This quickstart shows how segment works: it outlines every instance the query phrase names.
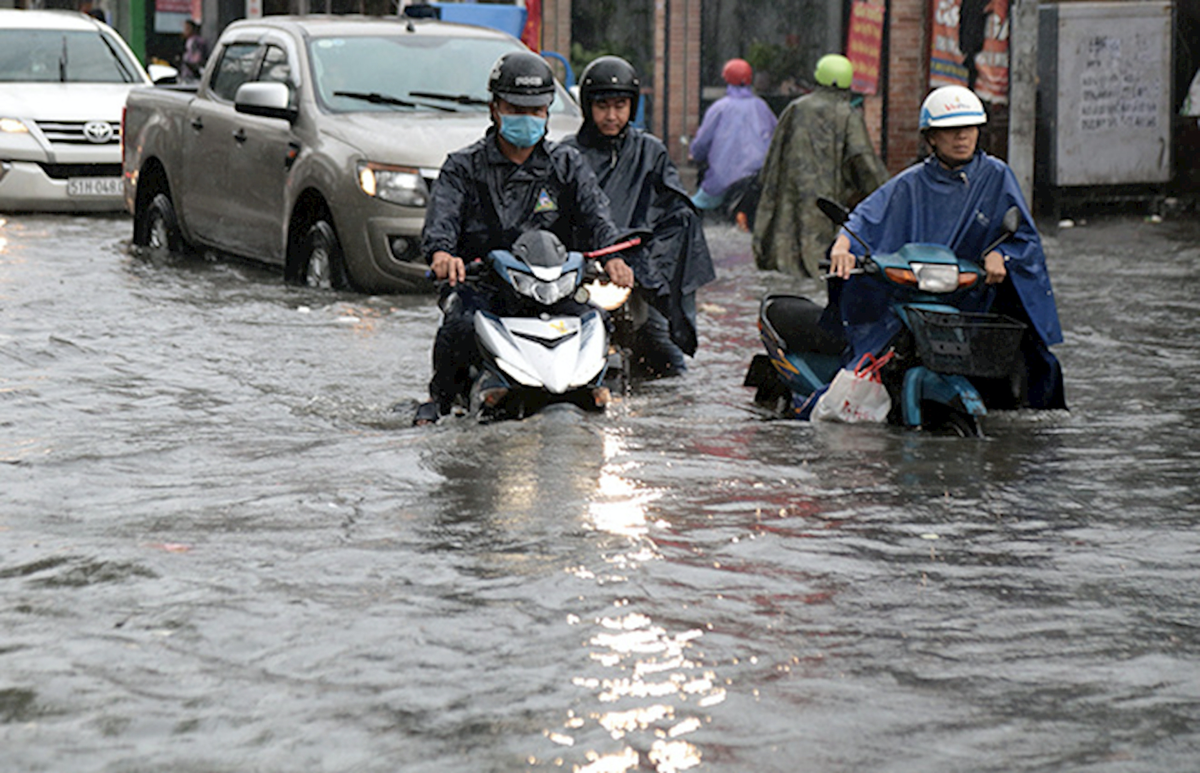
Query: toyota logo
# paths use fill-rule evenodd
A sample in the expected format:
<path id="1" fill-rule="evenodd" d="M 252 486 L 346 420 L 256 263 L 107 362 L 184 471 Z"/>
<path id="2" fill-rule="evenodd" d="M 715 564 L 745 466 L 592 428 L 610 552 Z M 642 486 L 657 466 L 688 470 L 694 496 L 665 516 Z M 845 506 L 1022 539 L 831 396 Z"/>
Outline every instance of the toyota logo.
<path id="1" fill-rule="evenodd" d="M 90 121 L 85 124 L 83 129 L 84 135 L 89 142 L 96 144 L 101 144 L 108 143 L 113 137 L 113 128 L 107 121 Z"/>

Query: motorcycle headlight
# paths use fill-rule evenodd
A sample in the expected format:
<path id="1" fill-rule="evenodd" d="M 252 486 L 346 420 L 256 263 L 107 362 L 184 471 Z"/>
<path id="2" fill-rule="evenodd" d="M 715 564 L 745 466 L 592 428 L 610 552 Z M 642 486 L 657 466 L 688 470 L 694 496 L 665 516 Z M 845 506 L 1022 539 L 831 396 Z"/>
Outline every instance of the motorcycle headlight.
<path id="1" fill-rule="evenodd" d="M 550 305 L 574 293 L 576 281 L 577 272 L 573 271 L 564 274 L 552 281 L 542 281 L 531 275 L 514 271 L 509 273 L 513 279 L 514 285 L 519 293 L 535 300 L 543 305 Z"/>
<path id="2" fill-rule="evenodd" d="M 404 206 L 421 207 L 426 205 L 428 198 L 428 189 L 419 171 L 413 168 L 391 166 L 370 162 L 358 164 L 358 180 L 360 188 L 367 195 Z"/>
<path id="3" fill-rule="evenodd" d="M 911 267 L 916 277 L 919 290 L 932 293 L 947 293 L 958 289 L 958 266 L 951 264 L 928 264 L 912 263 Z"/>

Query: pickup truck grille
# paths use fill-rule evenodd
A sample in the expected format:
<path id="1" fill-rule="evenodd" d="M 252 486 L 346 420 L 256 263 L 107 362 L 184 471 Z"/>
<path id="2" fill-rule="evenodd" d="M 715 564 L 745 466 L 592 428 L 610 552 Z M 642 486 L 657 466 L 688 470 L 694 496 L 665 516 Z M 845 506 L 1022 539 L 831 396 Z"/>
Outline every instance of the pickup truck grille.
<path id="1" fill-rule="evenodd" d="M 103 145 L 120 144 L 120 124 L 97 120 L 95 121 L 39 121 L 37 125 L 49 141 L 54 144 L 79 145 Z"/>

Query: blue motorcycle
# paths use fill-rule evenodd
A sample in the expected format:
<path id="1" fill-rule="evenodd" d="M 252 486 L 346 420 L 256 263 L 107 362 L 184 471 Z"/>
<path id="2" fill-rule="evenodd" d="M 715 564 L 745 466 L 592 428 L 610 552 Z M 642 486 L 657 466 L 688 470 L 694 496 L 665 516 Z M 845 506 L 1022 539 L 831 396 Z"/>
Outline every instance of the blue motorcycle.
<path id="1" fill-rule="evenodd" d="M 1019 349 L 1027 328 L 1023 322 L 1001 314 L 963 310 L 979 306 L 980 293 L 985 292 L 985 275 L 979 263 L 963 259 L 941 244 L 908 243 L 893 253 L 871 255 L 871 247 L 847 230 L 866 252 L 849 278 L 841 289 L 843 296 L 853 282 L 866 282 L 857 288 L 888 306 L 890 312 L 876 328 L 881 340 L 871 354 L 887 361 L 878 374 L 892 401 L 887 423 L 970 436 L 982 436 L 980 419 L 988 413 L 982 393 L 994 393 L 997 388 L 1020 392 L 1025 365 Z M 758 326 L 767 354 L 753 357 L 744 384 L 757 388 L 755 400 L 793 418 L 806 419 L 838 371 L 849 364 L 850 350 L 840 331 L 853 324 L 843 308 L 835 309 L 841 329 L 819 324 L 827 309 L 805 297 L 769 293 L 760 304 Z M 1018 231 L 1021 214 L 1015 206 L 1004 215 L 1002 236 L 984 251 L 985 255 Z M 817 204 L 836 224 L 844 226 L 849 213 L 837 203 L 822 198 Z"/>

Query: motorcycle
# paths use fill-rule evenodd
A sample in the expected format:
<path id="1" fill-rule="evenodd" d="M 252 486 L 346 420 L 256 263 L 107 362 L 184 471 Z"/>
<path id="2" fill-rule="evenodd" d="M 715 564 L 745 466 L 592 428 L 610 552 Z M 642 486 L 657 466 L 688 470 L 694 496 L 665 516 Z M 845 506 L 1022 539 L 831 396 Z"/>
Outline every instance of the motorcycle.
<path id="1" fill-rule="evenodd" d="M 847 282 L 866 281 L 885 291 L 890 311 L 899 321 L 897 332 L 875 352 L 878 376 L 891 401 L 888 423 L 967 436 L 982 436 L 980 420 L 988 412 L 980 387 L 990 394 L 998 381 L 1013 391 L 1020 390 L 1024 367 L 1019 351 L 1027 325 L 1002 314 L 963 311 L 971 294 L 983 291 L 985 275 L 979 263 L 959 258 L 944 245 L 908 243 L 893 253 L 872 255 L 870 246 L 846 229 L 865 251 Z M 807 419 L 824 391 L 846 364 L 847 341 L 818 325 L 825 308 L 805 297 L 769 293 L 761 302 L 757 326 L 767 353 L 754 356 L 743 384 L 757 388 L 755 400 L 794 418 Z M 1002 235 L 983 252 L 984 256 L 1016 233 L 1020 224 L 1020 211 L 1014 206 L 1004 215 Z M 837 224 L 844 227 L 849 212 L 835 202 L 822 198 L 817 205 Z"/>
<path id="2" fill-rule="evenodd" d="M 603 411 L 612 399 L 613 386 L 623 391 L 627 369 L 623 350 L 613 345 L 604 313 L 591 301 L 591 289 L 605 284 L 598 258 L 641 244 L 638 236 L 593 252 L 567 251 L 552 233 L 533 230 L 519 237 L 510 250 L 491 250 L 484 259 L 468 265 L 468 282 L 493 281 L 502 288 L 504 315 L 480 310 L 474 314 L 475 335 L 482 363 L 472 374 L 468 412 L 484 420 L 522 418 L 555 403 L 569 403 L 587 411 Z"/>

